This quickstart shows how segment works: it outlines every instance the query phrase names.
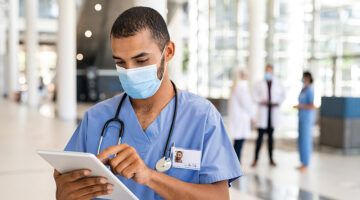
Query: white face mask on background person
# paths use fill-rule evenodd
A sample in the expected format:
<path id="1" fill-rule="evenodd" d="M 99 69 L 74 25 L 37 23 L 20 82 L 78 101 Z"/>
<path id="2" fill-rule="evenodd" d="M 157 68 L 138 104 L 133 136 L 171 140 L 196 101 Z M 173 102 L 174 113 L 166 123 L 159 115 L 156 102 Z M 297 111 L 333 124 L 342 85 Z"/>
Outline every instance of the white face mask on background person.
<path id="1" fill-rule="evenodd" d="M 157 64 L 153 64 L 147 66 L 131 68 L 132 69 L 126 69 L 123 67 L 116 65 L 116 68 L 119 75 L 119 79 L 124 90 L 126 94 L 128 94 L 131 98 L 136 99 L 144 99 L 148 98 L 152 96 L 157 92 L 160 87 L 165 75 L 166 67 L 165 68 L 160 81 L 158 77 L 158 73 Z M 165 47 L 162 52 L 160 59 L 161 61 L 166 48 Z"/>

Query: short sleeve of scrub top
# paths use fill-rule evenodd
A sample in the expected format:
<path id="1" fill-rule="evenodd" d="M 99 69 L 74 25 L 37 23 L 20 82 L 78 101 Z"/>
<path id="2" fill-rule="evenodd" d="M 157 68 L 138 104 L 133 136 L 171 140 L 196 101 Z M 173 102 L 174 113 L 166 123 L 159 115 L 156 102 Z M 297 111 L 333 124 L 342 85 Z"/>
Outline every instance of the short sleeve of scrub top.
<path id="1" fill-rule="evenodd" d="M 238 161 L 232 146 L 229 139 L 222 119 L 219 112 L 215 108 L 212 104 L 209 107 L 209 111 L 206 122 L 205 127 L 204 140 L 204 144 L 202 152 L 202 160 L 200 174 L 200 183 L 205 184 L 212 183 L 224 180 L 228 180 L 230 184 L 234 180 L 243 175 Z"/>

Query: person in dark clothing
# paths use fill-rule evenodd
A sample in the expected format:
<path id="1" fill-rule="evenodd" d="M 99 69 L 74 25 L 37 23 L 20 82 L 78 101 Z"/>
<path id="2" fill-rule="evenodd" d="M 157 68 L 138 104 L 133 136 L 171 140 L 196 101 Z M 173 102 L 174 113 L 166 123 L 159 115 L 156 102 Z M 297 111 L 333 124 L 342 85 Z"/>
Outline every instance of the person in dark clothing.
<path id="1" fill-rule="evenodd" d="M 268 64 L 265 68 L 265 74 L 264 79 L 255 85 L 254 90 L 254 99 L 258 106 L 258 116 L 257 120 L 258 136 L 256 142 L 255 153 L 255 157 L 251 167 L 256 167 L 264 135 L 267 134 L 268 136 L 268 143 L 269 161 L 271 166 L 277 166 L 273 158 L 273 154 L 274 142 L 273 135 L 275 128 L 278 123 L 279 113 L 279 106 L 283 101 L 285 97 L 285 92 L 280 82 L 274 77 L 273 72 L 273 66 Z"/>

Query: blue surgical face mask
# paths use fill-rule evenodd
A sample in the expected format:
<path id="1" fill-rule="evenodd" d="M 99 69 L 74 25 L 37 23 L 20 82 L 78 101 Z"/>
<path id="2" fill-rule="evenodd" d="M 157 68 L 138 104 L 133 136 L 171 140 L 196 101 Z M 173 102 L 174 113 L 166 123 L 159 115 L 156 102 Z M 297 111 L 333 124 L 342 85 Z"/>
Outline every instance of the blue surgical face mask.
<path id="1" fill-rule="evenodd" d="M 265 80 L 267 81 L 271 81 L 273 77 L 272 73 L 266 72 L 265 75 Z"/>
<path id="2" fill-rule="evenodd" d="M 145 99 L 150 97 L 154 95 L 160 87 L 165 74 L 166 66 L 162 77 L 160 81 L 157 75 L 157 64 L 149 65 L 148 66 L 131 68 L 132 69 L 126 69 L 120 66 L 116 66 L 119 76 L 119 79 L 125 92 L 133 99 Z M 164 52 L 164 50 L 161 55 L 161 59 Z"/>

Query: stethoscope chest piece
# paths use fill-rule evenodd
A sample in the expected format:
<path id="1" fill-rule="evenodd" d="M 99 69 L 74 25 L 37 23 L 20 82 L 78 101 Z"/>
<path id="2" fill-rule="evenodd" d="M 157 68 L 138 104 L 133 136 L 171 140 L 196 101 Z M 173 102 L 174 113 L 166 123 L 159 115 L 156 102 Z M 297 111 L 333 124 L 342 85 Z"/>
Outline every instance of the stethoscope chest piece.
<path id="1" fill-rule="evenodd" d="M 159 172 L 164 172 L 168 171 L 171 167 L 172 163 L 170 158 L 163 157 L 162 159 L 161 157 L 161 159 L 157 161 L 156 166 L 156 170 Z"/>

